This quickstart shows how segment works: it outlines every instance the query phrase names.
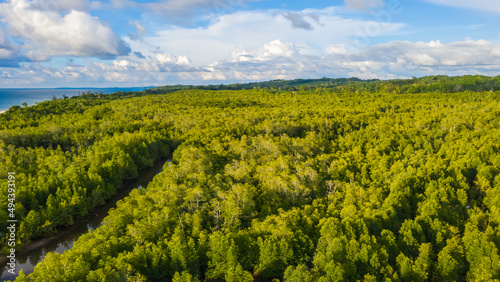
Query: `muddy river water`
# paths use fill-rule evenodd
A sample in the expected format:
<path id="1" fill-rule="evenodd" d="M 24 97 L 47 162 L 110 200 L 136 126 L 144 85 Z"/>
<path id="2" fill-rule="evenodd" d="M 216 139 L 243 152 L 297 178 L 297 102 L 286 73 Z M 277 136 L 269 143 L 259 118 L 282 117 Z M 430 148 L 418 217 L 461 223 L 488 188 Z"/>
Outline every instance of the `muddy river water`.
<path id="1" fill-rule="evenodd" d="M 21 250 L 16 252 L 17 265 L 16 266 L 16 275 L 12 275 L 8 271 L 7 261 L 3 256 L 0 260 L 0 265 L 2 268 L 2 274 L 0 281 L 14 280 L 22 268 L 26 275 L 33 272 L 35 265 L 42 260 L 48 252 L 55 252 L 62 253 L 66 250 L 70 249 L 75 241 L 83 234 L 100 226 L 110 209 L 115 207 L 117 202 L 127 196 L 135 188 L 146 188 L 148 184 L 153 178 L 157 174 L 162 171 L 163 164 L 169 160 L 162 160 L 156 162 L 153 167 L 140 171 L 138 178 L 124 182 L 121 187 L 113 197 L 107 201 L 105 205 L 98 207 L 84 217 L 76 221 L 73 225 L 60 229 L 58 233 L 52 236 L 35 240 Z"/>

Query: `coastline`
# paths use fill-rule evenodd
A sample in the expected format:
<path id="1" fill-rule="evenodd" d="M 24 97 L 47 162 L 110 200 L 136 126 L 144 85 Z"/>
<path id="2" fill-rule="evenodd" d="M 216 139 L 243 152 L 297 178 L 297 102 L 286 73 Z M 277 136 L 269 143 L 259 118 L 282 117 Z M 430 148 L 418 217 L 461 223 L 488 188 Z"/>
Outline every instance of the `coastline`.
<path id="1" fill-rule="evenodd" d="M 152 86 L 147 86 L 143 87 L 131 87 L 99 88 L 55 88 L 4 88 L 0 87 L 0 114 L 5 113 L 11 107 L 16 105 L 21 106 L 25 101 L 30 107 L 42 102 L 51 100 L 55 97 L 58 99 L 62 99 L 66 96 L 71 98 L 87 92 L 96 93 L 110 94 L 121 91 L 125 92 L 134 91 L 140 92 L 146 89 L 152 88 Z"/>

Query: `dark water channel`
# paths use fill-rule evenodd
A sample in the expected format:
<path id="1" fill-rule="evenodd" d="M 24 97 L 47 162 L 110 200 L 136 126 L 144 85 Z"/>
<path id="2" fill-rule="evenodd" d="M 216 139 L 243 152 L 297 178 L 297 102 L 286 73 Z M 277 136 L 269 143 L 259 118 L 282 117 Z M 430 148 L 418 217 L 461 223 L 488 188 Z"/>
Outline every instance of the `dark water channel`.
<path id="1" fill-rule="evenodd" d="M 103 220 L 107 215 L 110 209 L 116 207 L 116 203 L 128 195 L 135 188 L 141 187 L 146 188 L 148 184 L 153 178 L 157 174 L 162 171 L 164 162 L 169 162 L 164 159 L 156 162 L 153 167 L 140 171 L 137 179 L 124 182 L 122 186 L 112 198 L 107 201 L 105 205 L 98 207 L 84 217 L 76 221 L 73 225 L 60 229 L 58 233 L 52 236 L 35 240 L 21 250 L 16 252 L 17 265 L 16 266 L 16 276 L 7 272 L 7 261 L 3 256 L 0 260 L 0 266 L 2 266 L 2 274 L 0 281 L 14 280 L 22 268 L 26 275 L 33 272 L 34 268 L 45 256 L 49 252 L 55 252 L 62 253 L 72 247 L 74 242 L 83 234 L 100 226 Z"/>

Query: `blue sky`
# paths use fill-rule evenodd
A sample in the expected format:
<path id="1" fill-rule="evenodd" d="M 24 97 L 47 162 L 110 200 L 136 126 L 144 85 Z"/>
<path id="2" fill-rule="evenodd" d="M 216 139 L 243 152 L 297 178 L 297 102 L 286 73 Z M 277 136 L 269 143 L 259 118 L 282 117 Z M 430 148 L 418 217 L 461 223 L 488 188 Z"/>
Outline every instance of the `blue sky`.
<path id="1" fill-rule="evenodd" d="M 101 1 L 79 0 L 1 0 L 0 5 L 0 88 L 15 87 L 85 87 L 142 86 L 174 84 L 213 84 L 283 79 L 333 77 L 349 77 L 389 79 L 441 74 L 450 75 L 479 74 L 495 76 L 500 74 L 500 6 L 496 0 L 321 0 L 317 1 L 249 0 L 107 0 Z"/>

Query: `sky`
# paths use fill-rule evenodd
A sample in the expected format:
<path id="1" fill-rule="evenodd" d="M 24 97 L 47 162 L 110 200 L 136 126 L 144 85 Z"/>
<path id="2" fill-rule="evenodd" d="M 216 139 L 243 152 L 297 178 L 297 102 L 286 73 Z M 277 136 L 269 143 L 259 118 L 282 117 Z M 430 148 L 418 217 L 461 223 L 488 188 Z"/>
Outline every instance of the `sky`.
<path id="1" fill-rule="evenodd" d="M 0 0 L 0 88 L 71 87 L 107 87 L 150 86 L 180 84 L 221 84 L 296 78 L 348 77 L 388 79 L 417 77 L 442 74 L 451 76 L 469 74 L 500 75 L 500 6 L 497 0 L 321 0 L 314 1 L 250 0 L 50 0 Z"/>

